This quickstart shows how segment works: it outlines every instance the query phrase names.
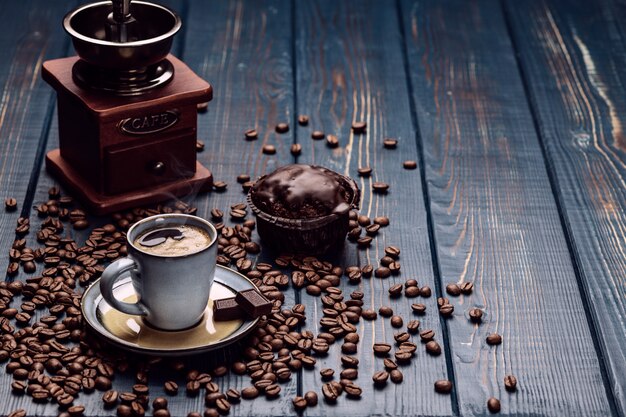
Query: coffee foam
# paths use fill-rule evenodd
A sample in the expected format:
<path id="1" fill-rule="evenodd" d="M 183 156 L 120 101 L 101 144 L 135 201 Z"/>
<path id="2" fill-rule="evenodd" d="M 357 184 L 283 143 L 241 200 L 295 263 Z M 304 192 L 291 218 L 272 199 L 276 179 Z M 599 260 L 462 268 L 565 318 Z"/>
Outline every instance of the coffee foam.
<path id="1" fill-rule="evenodd" d="M 175 257 L 184 256 L 199 252 L 210 246 L 212 240 L 210 234 L 202 228 L 192 225 L 182 225 L 178 226 L 170 226 L 156 227 L 145 231 L 133 240 L 133 245 L 140 250 L 144 252 L 152 255 L 168 257 Z M 147 235 L 162 229 L 171 229 L 175 228 L 182 232 L 183 239 L 177 238 L 167 237 L 163 243 L 153 246 L 147 246 L 141 244 L 142 239 Z"/>

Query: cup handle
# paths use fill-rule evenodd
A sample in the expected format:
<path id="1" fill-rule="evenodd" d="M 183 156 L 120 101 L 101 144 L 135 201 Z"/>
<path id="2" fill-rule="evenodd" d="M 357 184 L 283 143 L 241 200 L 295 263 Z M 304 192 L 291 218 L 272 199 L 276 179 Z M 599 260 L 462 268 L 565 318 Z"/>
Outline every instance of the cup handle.
<path id="1" fill-rule="evenodd" d="M 143 316 L 147 315 L 148 312 L 146 308 L 141 302 L 133 303 L 129 303 L 118 300 L 113 293 L 113 287 L 115 283 L 123 274 L 137 270 L 138 265 L 135 260 L 129 257 L 125 257 L 117 260 L 109 265 L 102 274 L 100 281 L 100 290 L 103 297 L 112 307 L 126 314 Z"/>

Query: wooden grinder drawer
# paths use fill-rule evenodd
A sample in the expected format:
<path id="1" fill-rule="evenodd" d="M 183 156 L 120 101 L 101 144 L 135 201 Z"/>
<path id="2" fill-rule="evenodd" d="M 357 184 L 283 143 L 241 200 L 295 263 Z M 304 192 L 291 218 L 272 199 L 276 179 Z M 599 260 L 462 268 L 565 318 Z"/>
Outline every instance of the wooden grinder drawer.
<path id="1" fill-rule="evenodd" d="M 152 186 L 179 179 L 192 177 L 195 173 L 196 161 L 195 139 L 193 134 L 162 140 L 149 144 L 144 142 L 131 147 L 110 147 L 105 150 L 103 188 L 106 194 L 117 194 L 148 186 Z"/>

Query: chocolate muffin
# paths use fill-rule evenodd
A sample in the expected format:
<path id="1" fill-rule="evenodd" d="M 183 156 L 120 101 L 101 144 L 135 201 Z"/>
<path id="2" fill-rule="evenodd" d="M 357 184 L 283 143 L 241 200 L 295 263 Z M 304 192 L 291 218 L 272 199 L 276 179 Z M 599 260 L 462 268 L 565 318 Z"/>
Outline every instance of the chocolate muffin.
<path id="1" fill-rule="evenodd" d="M 282 167 L 256 181 L 248 195 L 248 203 L 257 216 L 259 234 L 264 241 L 282 251 L 311 254 L 319 254 L 342 243 L 348 230 L 349 212 L 351 208 L 358 208 L 360 192 L 355 182 L 349 178 L 323 167 L 300 164 L 295 164 Z"/>

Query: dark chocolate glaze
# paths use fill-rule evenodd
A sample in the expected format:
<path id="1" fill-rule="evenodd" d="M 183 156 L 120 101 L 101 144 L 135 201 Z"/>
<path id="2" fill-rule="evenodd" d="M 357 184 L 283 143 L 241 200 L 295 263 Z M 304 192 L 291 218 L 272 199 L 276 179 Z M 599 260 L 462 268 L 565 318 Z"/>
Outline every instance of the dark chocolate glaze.
<path id="1" fill-rule="evenodd" d="M 279 168 L 262 179 L 255 188 L 255 203 L 262 205 L 265 211 L 275 214 L 294 214 L 288 217 L 315 217 L 307 208 L 315 208 L 315 215 L 320 216 L 334 213 L 339 214 L 344 213 L 350 209 L 347 199 L 346 189 L 338 180 L 338 174 L 326 168 L 302 164 L 293 164 Z M 287 213 L 274 213 L 278 204 Z"/>

